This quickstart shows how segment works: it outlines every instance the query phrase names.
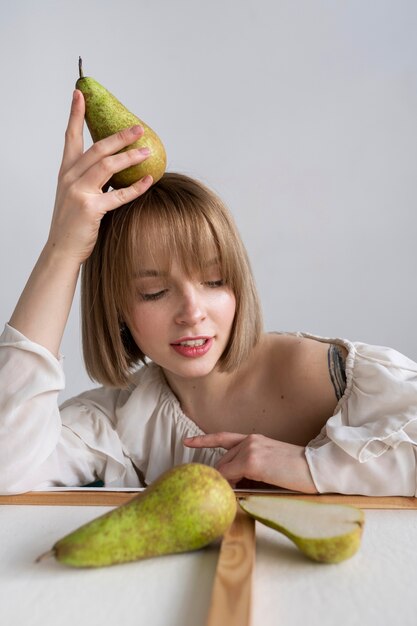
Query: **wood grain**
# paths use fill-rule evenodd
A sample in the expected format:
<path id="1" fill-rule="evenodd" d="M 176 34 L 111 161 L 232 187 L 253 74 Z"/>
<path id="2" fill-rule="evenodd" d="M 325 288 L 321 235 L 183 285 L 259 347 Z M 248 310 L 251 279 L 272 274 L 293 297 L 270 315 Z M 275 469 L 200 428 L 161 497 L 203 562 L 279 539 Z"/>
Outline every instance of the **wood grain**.
<path id="1" fill-rule="evenodd" d="M 0 505 L 36 505 L 59 506 L 118 506 L 127 502 L 141 492 L 118 492 L 94 490 L 89 488 L 84 491 L 75 491 L 47 492 L 37 491 L 14 495 L 8 495 L 0 496 Z"/>
<path id="2" fill-rule="evenodd" d="M 0 496 L 0 505 L 17 505 L 80 506 L 119 506 L 142 492 L 122 492 L 97 490 L 89 488 L 82 491 L 42 492 L 38 491 L 15 495 L 8 495 Z M 349 504 L 365 509 L 417 509 L 417 498 L 396 496 L 376 497 L 334 494 L 316 495 L 275 493 L 267 494 L 261 493 L 269 497 L 289 497 L 320 502 L 339 503 Z M 243 492 L 239 492 L 236 497 L 243 497 L 247 495 L 258 495 L 257 490 Z"/>
<path id="3" fill-rule="evenodd" d="M 210 608 L 206 626 L 250 626 L 252 605 L 252 576 L 255 559 L 255 521 L 239 509 L 232 525 L 229 530 L 224 536 L 221 544 L 218 562 L 213 587 Z"/>
<path id="4" fill-rule="evenodd" d="M 329 503 L 335 503 L 346 504 L 364 509 L 417 509 L 417 498 L 413 497 L 391 496 L 364 496 L 356 495 L 326 494 L 314 495 L 308 494 L 293 494 L 285 497 L 291 497 L 297 499 L 309 500 L 314 502 Z M 273 497 L 284 497 L 284 493 Z"/>

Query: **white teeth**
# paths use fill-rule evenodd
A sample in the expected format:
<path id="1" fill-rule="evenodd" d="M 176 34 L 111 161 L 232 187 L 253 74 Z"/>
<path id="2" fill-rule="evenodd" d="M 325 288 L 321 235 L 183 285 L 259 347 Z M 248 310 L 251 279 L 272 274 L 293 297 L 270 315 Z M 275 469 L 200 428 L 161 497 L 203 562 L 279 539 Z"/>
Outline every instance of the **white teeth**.
<path id="1" fill-rule="evenodd" d="M 206 341 L 205 339 L 199 339 L 197 340 L 191 340 L 182 342 L 181 341 L 179 345 L 191 347 L 203 346 Z"/>

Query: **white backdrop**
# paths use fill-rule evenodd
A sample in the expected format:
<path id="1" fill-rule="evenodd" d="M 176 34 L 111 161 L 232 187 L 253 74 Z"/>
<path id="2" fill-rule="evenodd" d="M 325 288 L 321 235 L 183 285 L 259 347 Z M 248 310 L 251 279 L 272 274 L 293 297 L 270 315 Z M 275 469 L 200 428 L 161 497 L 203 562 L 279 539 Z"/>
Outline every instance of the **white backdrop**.
<path id="1" fill-rule="evenodd" d="M 417 360 L 416 295 L 417 221 L 417 3 L 413 0 L 209 0 L 17 0 L 7 3 L 2 1 L 0 27 L 1 228 L 0 233 L 1 320 L 7 321 L 29 273 L 47 236 L 72 89 L 77 77 L 78 54 L 83 57 L 85 73 L 97 79 L 160 134 L 168 152 L 168 169 L 192 174 L 216 190 L 231 208 L 250 255 L 262 300 L 266 329 L 298 330 L 393 346 Z M 92 385 L 83 371 L 80 347 L 78 295 L 61 348 L 66 357 L 67 387 L 64 398 Z"/>

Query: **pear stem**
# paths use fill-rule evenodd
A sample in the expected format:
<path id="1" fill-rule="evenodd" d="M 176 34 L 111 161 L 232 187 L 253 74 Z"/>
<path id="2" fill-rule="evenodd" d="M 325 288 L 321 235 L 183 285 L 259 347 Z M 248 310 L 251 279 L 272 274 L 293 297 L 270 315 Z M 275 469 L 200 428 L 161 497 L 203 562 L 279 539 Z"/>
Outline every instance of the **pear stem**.
<path id="1" fill-rule="evenodd" d="M 55 551 L 52 549 L 53 550 L 49 550 L 49 551 L 42 554 L 38 557 L 35 559 L 35 563 L 39 563 L 41 561 L 51 557 L 55 555 Z"/>
<path id="2" fill-rule="evenodd" d="M 84 78 L 84 76 L 82 66 L 82 60 L 81 56 L 79 56 L 79 60 L 78 64 L 79 68 L 79 76 L 80 78 Z"/>

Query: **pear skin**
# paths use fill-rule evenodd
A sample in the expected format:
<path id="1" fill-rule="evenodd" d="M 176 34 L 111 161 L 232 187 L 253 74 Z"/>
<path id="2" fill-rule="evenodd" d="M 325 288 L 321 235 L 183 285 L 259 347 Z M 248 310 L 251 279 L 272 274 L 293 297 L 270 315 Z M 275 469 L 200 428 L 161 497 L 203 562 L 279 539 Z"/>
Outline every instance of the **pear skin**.
<path id="1" fill-rule="evenodd" d="M 322 563 L 338 563 L 352 557 L 358 550 L 360 546 L 364 523 L 364 514 L 361 509 L 348 505 L 320 503 L 291 498 L 264 496 L 250 496 L 239 501 L 240 506 L 245 512 L 258 521 L 278 531 L 286 536 L 310 559 Z"/>
<path id="2" fill-rule="evenodd" d="M 225 533 L 234 520 L 237 506 L 235 494 L 229 484 L 216 469 L 202 464 L 191 463 L 178 466 L 166 472 L 140 494 L 128 502 L 89 522 L 56 542 L 51 551 L 59 562 L 69 566 L 83 568 L 94 568 L 158 556 L 196 550 L 208 545 Z"/>
<path id="3" fill-rule="evenodd" d="M 157 134 L 144 122 L 130 111 L 111 93 L 93 78 L 84 76 L 82 70 L 82 62 L 80 57 L 79 66 L 80 76 L 76 83 L 76 88 L 82 92 L 85 100 L 85 120 L 94 143 L 130 126 L 141 125 L 144 129 L 144 133 L 141 138 L 122 150 L 125 151 L 134 148 L 148 147 L 151 152 L 150 156 L 140 164 L 132 166 L 114 174 L 110 180 L 110 185 L 115 189 L 129 186 L 148 174 L 152 176 L 155 184 L 164 174 L 166 167 L 166 154 L 164 146 Z"/>

